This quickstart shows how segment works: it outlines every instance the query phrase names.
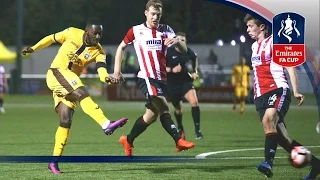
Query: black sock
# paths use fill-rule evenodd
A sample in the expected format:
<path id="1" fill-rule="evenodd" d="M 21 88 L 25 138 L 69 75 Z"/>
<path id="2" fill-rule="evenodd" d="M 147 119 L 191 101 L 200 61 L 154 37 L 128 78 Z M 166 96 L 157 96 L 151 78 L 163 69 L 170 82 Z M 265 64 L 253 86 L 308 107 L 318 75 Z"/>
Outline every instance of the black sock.
<path id="1" fill-rule="evenodd" d="M 3 107 L 3 100 L 4 99 L 0 98 L 0 107 Z"/>
<path id="2" fill-rule="evenodd" d="M 266 133 L 265 146 L 265 161 L 268 161 L 270 164 L 272 166 L 274 158 L 276 153 L 278 141 L 277 133 L 268 133 L 267 135 Z"/>
<path id="3" fill-rule="evenodd" d="M 184 129 L 182 123 L 182 112 L 181 114 L 177 114 L 175 110 L 174 114 L 177 122 L 178 128 L 179 130 L 184 131 Z"/>
<path id="4" fill-rule="evenodd" d="M 135 138 L 139 136 L 140 134 L 144 132 L 149 125 L 145 123 L 142 116 L 138 118 L 135 123 L 131 130 L 130 134 L 127 135 L 127 139 L 128 143 L 132 144 Z"/>
<path id="5" fill-rule="evenodd" d="M 285 150 L 290 154 L 293 147 L 292 144 L 285 139 L 284 138 L 283 136 L 278 133 L 278 144 Z"/>
<path id="6" fill-rule="evenodd" d="M 199 132 L 200 130 L 200 110 L 199 106 L 195 107 L 192 107 L 192 115 L 195 127 L 195 132 Z"/>
<path id="7" fill-rule="evenodd" d="M 181 138 L 180 134 L 179 134 L 173 121 L 171 118 L 171 115 L 169 113 L 165 113 L 161 115 L 160 116 L 160 120 L 163 127 L 170 135 L 174 140 L 176 142 Z"/>

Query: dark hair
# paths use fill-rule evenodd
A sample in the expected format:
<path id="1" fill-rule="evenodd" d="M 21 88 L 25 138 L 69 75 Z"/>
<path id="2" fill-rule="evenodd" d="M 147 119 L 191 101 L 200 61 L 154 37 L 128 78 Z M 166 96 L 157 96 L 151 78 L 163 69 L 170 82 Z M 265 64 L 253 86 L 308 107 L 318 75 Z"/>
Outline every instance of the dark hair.
<path id="1" fill-rule="evenodd" d="M 95 18 L 91 18 L 89 19 L 88 19 L 86 24 L 87 26 L 94 25 L 102 25 L 102 23 L 99 19 Z"/>
<path id="2" fill-rule="evenodd" d="M 249 14 L 247 14 L 244 18 L 244 22 L 247 24 L 248 21 L 253 20 L 256 25 L 259 26 L 262 24 L 265 26 L 264 31 L 266 36 L 268 36 L 272 33 L 271 31 L 271 27 L 270 27 L 266 24 L 261 21 L 260 19 L 256 18 Z"/>
<path id="3" fill-rule="evenodd" d="M 163 6 L 163 4 L 161 0 L 149 0 L 146 5 L 146 10 L 150 10 L 148 9 L 152 6 L 156 9 L 162 8 Z"/>
<path id="4" fill-rule="evenodd" d="M 265 24 L 261 22 L 262 21 L 258 19 L 249 14 L 247 14 L 244 18 L 244 22 L 247 24 L 248 21 L 253 20 L 254 20 L 254 23 L 259 26 L 262 24 Z"/>
<path id="5" fill-rule="evenodd" d="M 186 37 L 186 33 L 184 32 L 177 32 L 176 35 L 178 36 L 182 36 Z"/>

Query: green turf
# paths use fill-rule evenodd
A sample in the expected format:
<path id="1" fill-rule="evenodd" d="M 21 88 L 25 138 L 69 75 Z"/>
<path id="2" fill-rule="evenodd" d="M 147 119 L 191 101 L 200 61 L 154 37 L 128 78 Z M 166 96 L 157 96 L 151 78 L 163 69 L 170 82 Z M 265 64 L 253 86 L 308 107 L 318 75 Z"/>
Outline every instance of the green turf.
<path id="1" fill-rule="evenodd" d="M 208 156 L 210 161 L 189 163 L 151 163 L 147 164 L 141 163 L 128 164 L 123 163 L 87 164 L 61 163 L 60 167 L 65 173 L 61 175 L 52 175 L 46 168 L 47 164 L 0 164 L 0 179 L 140 179 L 235 179 L 264 179 L 266 178 L 256 171 L 255 166 L 263 160 L 263 150 L 232 152 Z M 136 139 L 134 151 L 135 155 L 183 155 L 195 156 L 202 153 L 208 152 L 239 149 L 264 148 L 264 133 L 257 114 L 252 105 L 248 105 L 244 115 L 240 115 L 231 111 L 231 105 L 225 105 L 201 104 L 201 126 L 205 139 L 198 141 L 194 140 L 194 129 L 189 106 L 185 103 L 183 119 L 187 139 L 191 140 L 196 142 L 196 147 L 192 150 L 180 153 L 175 152 L 175 146 L 173 141 L 158 122 L 149 127 L 146 132 Z M 51 155 L 53 149 L 54 137 L 58 122 L 58 118 L 53 109 L 53 104 L 50 96 L 7 96 L 5 102 L 7 113 L 0 116 L 0 155 Z M 120 135 L 128 133 L 136 119 L 144 112 L 144 102 L 107 102 L 104 97 L 94 98 L 110 119 L 116 119 L 124 116 L 130 119 L 126 126 L 118 130 L 110 137 L 104 135 L 100 127 L 92 120 L 78 106 L 73 121 L 73 125 L 68 143 L 65 149 L 64 155 L 124 155 L 123 149 L 118 140 Z M 319 146 L 319 137 L 314 129 L 318 119 L 318 113 L 313 96 L 308 96 L 305 106 L 300 108 L 296 106 L 297 102 L 293 101 L 292 106 L 286 118 L 286 122 L 290 135 L 300 142 L 308 146 Z M 287 163 L 287 154 L 279 147 L 275 162 L 273 179 L 302 179 L 308 172 L 309 168 L 295 169 Z M 309 147 L 315 155 L 320 155 L 320 147 Z"/>

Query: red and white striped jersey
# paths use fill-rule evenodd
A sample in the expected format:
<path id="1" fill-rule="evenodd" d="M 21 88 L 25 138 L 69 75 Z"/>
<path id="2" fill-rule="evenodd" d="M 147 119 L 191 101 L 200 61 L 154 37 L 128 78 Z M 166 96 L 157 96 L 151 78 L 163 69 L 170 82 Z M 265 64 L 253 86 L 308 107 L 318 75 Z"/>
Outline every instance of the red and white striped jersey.
<path id="1" fill-rule="evenodd" d="M 176 36 L 173 30 L 170 26 L 164 24 L 160 24 L 157 28 L 148 28 L 144 22 L 143 24 L 137 25 L 130 28 L 123 40 L 127 44 L 133 43 L 138 59 L 140 68 L 140 72 L 138 74 L 138 78 L 151 78 L 164 81 L 166 80 L 166 62 L 165 55 L 167 47 L 163 44 L 165 38 L 172 38 Z"/>
<path id="2" fill-rule="evenodd" d="M 276 64 L 273 60 L 272 55 L 273 40 L 272 35 L 258 43 L 257 41 L 252 44 L 252 55 L 251 60 L 254 73 L 254 98 L 260 97 L 262 95 L 275 89 L 280 88 L 289 88 L 286 76 L 283 67 Z"/>

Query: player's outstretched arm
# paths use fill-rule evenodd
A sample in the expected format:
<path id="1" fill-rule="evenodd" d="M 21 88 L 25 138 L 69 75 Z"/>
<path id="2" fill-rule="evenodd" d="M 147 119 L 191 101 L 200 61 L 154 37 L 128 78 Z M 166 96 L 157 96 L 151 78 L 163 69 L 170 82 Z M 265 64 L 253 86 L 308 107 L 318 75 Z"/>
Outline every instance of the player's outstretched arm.
<path id="1" fill-rule="evenodd" d="M 127 47 L 127 45 L 123 40 L 118 47 L 116 52 L 115 56 L 114 71 L 113 78 L 117 79 L 121 79 L 121 64 L 125 48 Z"/>
<path id="2" fill-rule="evenodd" d="M 40 40 L 38 43 L 31 47 L 27 47 L 22 50 L 22 54 L 25 55 L 28 53 L 33 53 L 33 52 L 49 46 L 53 43 L 55 42 L 54 35 L 52 34 L 50 35 L 49 35 Z"/>
<path id="3" fill-rule="evenodd" d="M 298 83 L 296 71 L 294 67 L 286 67 L 287 70 L 290 77 L 290 81 L 291 81 L 292 88 L 294 95 L 295 98 L 299 100 L 299 104 L 298 104 L 299 106 L 303 104 L 304 100 L 304 96 L 298 92 Z"/>

